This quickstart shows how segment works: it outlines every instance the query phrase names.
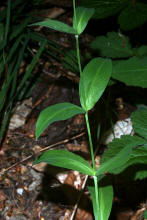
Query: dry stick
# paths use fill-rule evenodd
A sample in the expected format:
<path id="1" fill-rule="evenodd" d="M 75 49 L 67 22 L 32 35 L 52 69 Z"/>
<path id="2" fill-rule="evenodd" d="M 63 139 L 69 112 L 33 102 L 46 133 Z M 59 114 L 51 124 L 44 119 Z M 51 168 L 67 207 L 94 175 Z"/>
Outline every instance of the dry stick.
<path id="1" fill-rule="evenodd" d="M 4 171 L 0 172 L 0 175 L 2 175 L 6 173 L 6 172 L 20 164 L 33 157 L 34 156 L 38 155 L 38 154 L 43 152 L 49 149 L 61 144 L 65 144 L 72 140 L 74 140 L 81 137 L 87 133 L 85 132 L 83 132 L 79 134 L 72 137 L 68 139 L 65 139 L 56 143 L 50 145 L 42 149 L 36 153 L 33 154 L 14 164 L 11 166 L 5 169 Z"/>
<path id="2" fill-rule="evenodd" d="M 80 194 L 75 205 L 71 216 L 70 215 L 70 220 L 73 220 L 75 216 L 79 203 L 83 193 L 83 191 L 86 185 L 88 179 L 88 175 L 86 175 L 82 185 Z"/>

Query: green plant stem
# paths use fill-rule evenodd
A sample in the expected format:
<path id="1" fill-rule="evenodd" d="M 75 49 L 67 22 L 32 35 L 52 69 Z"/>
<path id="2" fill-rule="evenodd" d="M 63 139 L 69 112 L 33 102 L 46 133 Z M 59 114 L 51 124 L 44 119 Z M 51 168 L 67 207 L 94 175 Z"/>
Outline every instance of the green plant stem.
<path id="1" fill-rule="evenodd" d="M 90 148 L 91 155 L 93 168 L 96 172 L 95 160 L 93 148 L 93 146 L 91 134 L 89 122 L 88 116 L 88 112 L 86 112 L 85 117 L 87 128 L 89 141 L 90 147 Z M 77 55 L 78 65 L 80 73 L 80 77 L 82 75 L 82 71 L 80 58 L 79 41 L 79 35 L 77 34 L 75 35 L 76 43 L 76 47 Z M 98 209 L 98 214 L 99 212 L 99 203 L 98 186 L 98 181 L 97 176 L 93 176 L 94 181 L 95 191 L 96 206 Z M 73 0 L 74 17 L 75 21 L 75 25 L 77 26 L 76 9 L 75 4 L 75 0 Z"/>
<path id="2" fill-rule="evenodd" d="M 87 128 L 89 140 L 91 154 L 92 161 L 93 167 L 96 171 L 95 162 L 94 154 L 92 140 L 90 129 L 89 121 L 88 116 L 88 112 L 86 112 L 85 116 Z"/>
<path id="3" fill-rule="evenodd" d="M 98 180 L 97 176 L 93 176 L 95 189 L 95 196 L 96 202 L 96 206 L 98 210 L 98 214 L 100 209 L 99 204 L 99 198 L 98 185 Z M 97 218 L 100 220 L 101 220 L 101 218 Z"/>
<path id="4" fill-rule="evenodd" d="M 85 116 L 87 128 L 89 140 L 91 155 L 93 167 L 96 171 L 95 160 L 93 148 L 91 133 L 90 128 L 88 116 L 88 112 L 86 112 Z M 97 176 L 93 176 L 95 190 L 95 194 L 96 206 L 98 210 L 98 214 L 99 212 L 99 201 L 98 186 L 98 181 Z"/>
<path id="5" fill-rule="evenodd" d="M 78 63 L 80 74 L 81 76 L 82 72 L 81 64 L 80 57 L 79 46 L 79 42 L 78 37 L 80 36 L 76 35 L 75 34 L 76 41 L 76 45 L 77 55 Z"/>
<path id="6" fill-rule="evenodd" d="M 79 35 L 77 34 L 75 35 L 76 43 L 76 47 L 77 55 L 78 65 L 80 73 L 81 76 L 82 73 L 81 63 L 80 59 L 79 44 Z M 75 0 L 73 0 L 73 6 L 74 16 L 75 24 L 77 27 L 77 20 L 76 13 L 76 9 Z"/>
<path id="7" fill-rule="evenodd" d="M 76 25 L 77 25 L 76 10 L 75 0 L 73 0 L 73 8 L 75 21 Z"/>

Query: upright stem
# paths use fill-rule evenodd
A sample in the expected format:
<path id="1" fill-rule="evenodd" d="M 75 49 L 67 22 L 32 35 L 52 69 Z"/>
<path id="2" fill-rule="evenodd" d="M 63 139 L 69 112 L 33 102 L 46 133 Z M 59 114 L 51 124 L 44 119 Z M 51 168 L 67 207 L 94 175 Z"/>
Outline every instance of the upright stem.
<path id="1" fill-rule="evenodd" d="M 75 23 L 77 24 L 76 11 L 76 9 L 75 0 L 73 0 L 73 7 L 74 13 Z"/>
<path id="2" fill-rule="evenodd" d="M 81 63 L 80 59 L 79 44 L 79 39 L 78 41 L 79 35 L 77 34 L 75 35 L 76 41 L 76 47 L 77 55 L 78 65 L 80 73 L 81 76 L 82 73 Z M 77 22 L 76 9 L 75 0 L 73 0 L 73 4 L 74 16 L 75 26 L 77 26 Z"/>
<path id="3" fill-rule="evenodd" d="M 95 160 L 93 148 L 92 139 L 90 129 L 89 121 L 88 116 L 88 112 L 86 112 L 85 116 L 87 128 L 89 140 L 91 155 L 93 167 L 96 171 Z M 95 190 L 95 194 L 96 206 L 98 210 L 98 214 L 100 209 L 99 204 L 99 200 L 98 185 L 98 181 L 97 176 L 93 176 Z M 99 217 L 97 218 L 100 220 Z"/>
<path id="4" fill-rule="evenodd" d="M 90 128 L 88 116 L 88 112 L 86 112 L 85 116 L 87 128 L 89 140 L 90 147 L 91 155 L 92 160 L 93 168 L 96 169 L 95 164 L 94 154 L 92 140 Z"/>
<path id="5" fill-rule="evenodd" d="M 78 63 L 80 74 L 81 76 L 82 72 L 81 64 L 80 57 L 79 46 L 79 42 L 78 37 L 80 36 L 76 35 L 75 34 L 76 41 L 76 45 L 77 55 Z"/>
<path id="6" fill-rule="evenodd" d="M 95 196 L 96 202 L 96 206 L 98 210 L 98 214 L 100 209 L 99 204 L 99 198 L 98 185 L 98 181 L 97 176 L 93 176 L 95 189 Z M 100 219 L 98 218 L 100 220 L 101 220 L 101 216 Z M 98 217 L 98 216 L 97 215 L 97 217 Z"/>
<path id="7" fill-rule="evenodd" d="M 88 134 L 89 141 L 90 147 L 91 157 L 92 161 L 93 169 L 96 170 L 95 161 L 94 153 L 93 149 L 93 145 L 92 140 L 90 128 L 88 116 L 88 112 L 86 112 L 85 115 L 86 122 Z M 75 35 L 76 41 L 76 47 L 77 55 L 78 65 L 80 73 L 80 77 L 82 75 L 82 71 L 80 58 L 79 43 L 79 35 L 77 34 Z M 98 181 L 97 176 L 93 176 L 94 181 L 95 191 L 96 206 L 98 209 L 98 214 L 99 212 L 99 203 L 98 186 Z M 77 28 L 77 22 L 76 11 L 75 0 L 73 0 L 73 5 L 74 15 L 74 19 L 75 25 Z"/>

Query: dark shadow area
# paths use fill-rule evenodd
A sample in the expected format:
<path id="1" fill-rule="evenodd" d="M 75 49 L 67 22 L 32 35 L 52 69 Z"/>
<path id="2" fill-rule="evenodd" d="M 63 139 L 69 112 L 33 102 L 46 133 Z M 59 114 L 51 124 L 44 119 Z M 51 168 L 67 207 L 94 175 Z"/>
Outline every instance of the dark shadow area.
<path id="1" fill-rule="evenodd" d="M 74 186 L 67 184 L 61 184 L 57 178 L 56 177 L 59 173 L 63 173 L 70 170 L 57 167 L 53 167 L 48 165 L 47 166 L 45 170 L 45 174 L 42 180 L 42 184 L 41 190 L 39 194 L 36 199 L 37 200 L 41 200 L 54 203 L 55 204 L 62 208 L 63 207 L 71 208 L 76 204 L 78 199 L 81 194 L 81 190 L 76 189 Z M 92 206 L 91 201 L 88 195 L 86 195 L 83 193 L 78 206 L 80 209 L 85 210 L 90 213 L 92 214 Z"/>

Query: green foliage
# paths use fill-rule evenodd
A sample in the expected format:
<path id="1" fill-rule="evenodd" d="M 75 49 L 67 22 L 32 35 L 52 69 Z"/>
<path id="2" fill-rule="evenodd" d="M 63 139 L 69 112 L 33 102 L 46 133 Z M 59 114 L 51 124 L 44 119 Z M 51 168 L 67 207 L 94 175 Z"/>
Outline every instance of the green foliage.
<path id="1" fill-rule="evenodd" d="M 143 179 L 147 177 L 147 169 L 146 171 L 147 163 L 147 140 L 143 138 L 146 138 L 147 130 L 146 118 L 147 114 L 147 110 L 140 110 L 135 112 L 134 112 L 131 117 L 132 122 L 135 133 L 136 133 L 143 137 L 133 136 L 123 136 L 119 139 L 114 139 L 114 141 L 109 144 L 108 149 L 103 155 L 101 162 L 101 164 L 105 163 L 111 159 L 109 158 L 115 157 L 113 156 L 118 155 L 118 151 L 119 152 L 126 147 L 133 147 L 129 160 L 124 164 L 116 169 L 112 171 L 112 173 L 117 174 L 123 171 L 128 167 L 129 176 L 132 171 L 133 171 L 133 179 L 135 180 L 139 179 Z"/>
<path id="2" fill-rule="evenodd" d="M 76 34 L 75 29 L 70 26 L 64 23 L 57 20 L 49 19 L 47 19 L 47 20 L 31 24 L 30 26 L 39 26 L 37 25 L 53 29 L 54 30 L 58 31 L 72 34 Z"/>
<path id="3" fill-rule="evenodd" d="M 124 58 L 132 56 L 133 53 L 132 52 L 131 46 L 129 40 L 129 38 L 122 35 L 122 34 L 114 32 L 108 32 L 106 38 L 105 36 L 101 36 L 97 37 L 93 40 L 91 44 L 91 48 L 95 50 L 98 50 L 100 56 L 104 57 L 119 58 Z"/>
<path id="4" fill-rule="evenodd" d="M 143 24 L 147 21 L 147 5 L 146 3 L 142 3 L 138 0 L 134 1 L 126 0 L 120 1 L 122 0 L 102 0 L 104 1 L 96 0 L 81 0 L 80 2 L 82 6 L 93 8 L 95 8 L 95 13 L 93 17 L 96 19 L 99 19 L 106 18 L 112 15 L 119 13 L 118 20 L 118 24 L 119 24 L 121 29 L 126 30 L 131 30 L 142 25 Z"/>
<path id="5" fill-rule="evenodd" d="M 42 53 L 45 49 L 47 42 L 50 47 L 50 41 L 48 41 L 44 38 L 37 39 L 37 34 L 31 32 L 27 27 L 32 18 L 28 11 L 27 17 L 22 16 L 26 10 L 26 6 L 28 10 L 27 2 L 20 0 L 16 0 L 12 1 L 8 0 L 7 7 L 3 7 L 0 16 L 0 80 L 1 84 L 0 93 L 0 144 L 2 140 L 11 115 L 11 111 L 14 105 L 14 103 L 25 98 L 28 94 L 30 90 L 33 86 L 34 81 L 34 77 L 37 78 L 32 72 Z M 20 66 L 24 60 L 25 56 L 29 56 L 30 62 L 27 70 L 23 72 L 25 73 L 19 74 L 19 70 Z M 32 41 L 39 43 L 40 46 L 37 51 L 32 58 L 32 51 L 31 45 Z M 30 10 L 34 5 L 30 5 Z M 13 17 L 11 16 L 13 13 Z"/>
<path id="6" fill-rule="evenodd" d="M 147 4 L 142 3 L 138 2 L 134 3 L 131 3 L 131 0 L 128 5 L 120 14 L 118 18 L 118 22 L 120 26 L 123 30 L 131 30 L 142 25 L 143 24 L 147 21 Z"/>
<path id="7" fill-rule="evenodd" d="M 52 123 L 56 121 L 63 120 L 65 120 L 74 116 L 77 114 L 82 114 L 86 112 L 83 109 L 76 105 L 69 103 L 58 103 L 60 104 L 53 105 L 48 107 L 41 112 L 37 121 L 36 128 L 36 136 L 37 140 L 38 138 L 43 131 Z"/>
<path id="8" fill-rule="evenodd" d="M 147 110 L 139 110 L 141 111 L 137 111 L 132 114 L 131 118 L 133 125 L 134 132 L 147 139 Z"/>
<path id="9" fill-rule="evenodd" d="M 134 181 L 138 180 L 142 180 L 146 178 L 147 178 L 147 166 L 144 165 L 146 164 L 143 164 L 142 169 L 140 167 L 140 166 L 137 165 L 139 164 L 133 166 L 134 169 L 133 170 L 136 168 L 138 168 L 138 166 L 140 169 L 136 170 L 134 177 Z"/>
<path id="10" fill-rule="evenodd" d="M 121 136 L 121 138 L 119 139 L 114 139 L 108 146 L 108 150 L 105 152 L 104 153 L 101 160 L 101 165 L 102 167 L 114 158 L 117 158 L 119 154 L 120 156 L 123 151 L 125 155 L 125 149 L 127 152 L 131 154 L 128 157 L 127 155 L 123 157 L 122 158 L 120 163 L 118 160 L 118 167 L 117 165 L 110 166 L 112 167 L 108 169 L 111 170 L 108 172 L 112 173 L 117 174 L 121 172 L 126 168 L 131 165 L 138 163 L 146 163 L 147 151 L 146 145 L 145 147 L 146 142 L 147 141 L 142 138 L 137 136 L 124 135 L 126 136 Z M 125 159 L 125 164 L 124 162 Z"/>
<path id="11" fill-rule="evenodd" d="M 94 171 L 95 172 L 92 167 L 91 167 L 87 161 L 86 161 L 81 157 L 68 151 L 64 150 L 51 150 L 44 152 L 39 158 L 35 160 L 33 164 L 36 164 L 42 162 L 46 162 L 51 165 L 56 166 L 57 166 L 69 169 L 76 170 L 87 175 L 94 175 Z"/>
<path id="12" fill-rule="evenodd" d="M 92 201 L 93 208 L 95 220 L 99 220 L 99 208 L 97 207 L 96 198 L 95 187 L 93 186 L 88 186 L 88 190 L 89 189 Z"/>
<path id="13" fill-rule="evenodd" d="M 107 85 L 111 75 L 112 67 L 111 60 L 99 58 L 94 58 L 88 63 L 84 69 L 80 79 L 79 90 L 81 104 L 84 110 L 87 111 L 91 109 L 99 99 L 104 91 Z"/>
<path id="14" fill-rule="evenodd" d="M 102 0 L 104 1 L 96 0 L 82 0 L 80 1 L 81 5 L 82 5 L 86 7 L 95 8 L 95 12 L 94 17 L 96 19 L 100 19 L 105 18 L 109 16 L 113 15 L 117 13 L 126 5 L 127 1 L 127 0 L 122 1 L 118 0 Z"/>
<path id="15" fill-rule="evenodd" d="M 124 59 L 115 60 L 113 61 L 113 65 L 112 78 L 114 79 L 122 82 L 129 86 L 138 86 L 143 88 L 147 88 L 147 46 L 145 45 L 141 46 L 138 48 L 132 48 L 130 42 L 129 43 L 129 38 L 119 33 L 113 32 L 109 32 L 108 34 L 107 32 L 107 37 L 103 36 L 100 36 L 95 39 L 91 42 L 91 46 L 94 50 L 98 51 L 98 54 L 104 57 L 108 57 L 116 59 L 117 58 L 129 58 L 122 60 Z"/>
<path id="16" fill-rule="evenodd" d="M 100 210 L 99 214 L 100 218 L 99 219 L 103 220 L 108 219 L 111 211 L 113 199 L 113 188 L 111 182 L 108 177 L 106 177 L 100 181 L 99 186 L 99 192 Z"/>
<path id="17" fill-rule="evenodd" d="M 97 182 L 98 178 L 95 175 L 96 171 L 95 166 L 94 156 L 90 130 L 87 111 L 91 109 L 98 100 L 104 91 L 109 81 L 111 75 L 112 69 L 112 65 L 111 60 L 99 58 L 93 59 L 84 69 L 82 73 L 81 66 L 78 41 L 77 33 L 80 34 L 84 29 L 89 20 L 93 13 L 93 10 L 82 8 L 75 9 L 75 1 L 74 3 L 74 20 L 73 24 L 76 31 L 75 35 L 76 39 L 77 54 L 79 70 L 81 75 L 79 88 L 80 98 L 81 104 L 83 108 L 77 106 L 70 103 L 62 103 L 51 106 L 42 111 L 37 121 L 36 128 L 36 137 L 37 139 L 44 130 L 48 126 L 53 122 L 60 120 L 64 120 L 69 118 L 77 114 L 84 113 L 85 115 L 90 145 L 91 153 L 93 164 L 93 168 L 82 158 L 67 151 L 60 150 L 56 150 L 48 151 L 42 154 L 41 157 L 36 160 L 35 163 L 43 162 L 47 162 L 49 164 L 66 168 L 73 169 L 77 170 L 85 174 L 94 176 L 95 188 L 95 199 L 97 205 L 99 199 L 97 194 L 98 190 Z M 99 214 L 108 218 L 111 208 L 107 211 L 107 215 L 104 212 L 103 208 L 104 202 L 103 197 L 106 196 L 105 193 L 111 192 L 111 186 L 107 186 L 109 187 L 100 189 L 101 195 L 102 195 L 100 199 L 102 202 L 102 210 Z M 60 30 L 61 26 L 65 30 L 63 25 L 56 26 L 56 30 Z M 55 26 L 58 22 L 54 22 Z M 112 198 L 108 198 L 112 202 Z M 51 27 L 51 23 L 48 25 Z M 85 16 L 90 15 L 86 18 Z M 96 209 L 98 208 L 94 206 Z M 103 174 L 103 172 L 100 173 Z"/>
<path id="18" fill-rule="evenodd" d="M 38 138 L 45 129 L 52 123 L 59 120 L 65 120 L 77 114 L 85 114 L 91 154 L 92 163 L 93 167 L 91 167 L 85 159 L 68 151 L 62 150 L 53 150 L 44 152 L 39 158 L 35 160 L 34 164 L 42 162 L 46 162 L 51 165 L 57 166 L 70 169 L 74 169 L 88 175 L 93 176 L 94 183 L 94 187 L 89 187 L 92 199 L 95 219 L 98 220 L 107 220 L 109 217 L 112 205 L 113 197 L 113 191 L 111 182 L 107 182 L 106 172 L 116 174 L 121 172 L 132 165 L 139 164 L 147 164 L 147 142 L 144 138 L 137 136 L 124 136 L 119 139 L 114 139 L 114 141 L 109 144 L 108 149 L 103 155 L 99 168 L 96 171 L 92 141 L 88 116 L 88 111 L 92 109 L 103 93 L 109 81 L 112 71 L 112 63 L 110 59 L 98 58 L 92 59 L 85 67 L 82 72 L 79 51 L 78 35 L 83 32 L 89 20 L 94 13 L 93 9 L 89 9 L 81 7 L 75 9 L 75 1 L 73 1 L 74 8 L 73 27 L 69 27 L 61 22 L 49 20 L 48 24 L 44 21 L 39 23 L 35 23 L 35 25 L 42 25 L 60 31 L 66 31 L 64 32 L 75 34 L 76 39 L 77 61 L 73 58 L 71 64 L 73 66 L 78 64 L 80 75 L 79 92 L 80 100 L 82 108 L 70 103 L 61 103 L 48 107 L 41 112 L 36 125 L 36 138 Z M 132 79 L 131 85 L 140 86 L 144 88 L 147 86 L 147 81 L 145 77 L 146 73 L 146 58 L 141 59 L 137 57 L 133 57 L 126 60 L 118 60 L 114 62 L 113 74 L 112 77 L 129 85 Z M 139 54 L 139 49 L 132 49 L 128 38 L 124 37 L 123 35 L 112 32 L 113 33 L 108 33 L 107 38 L 103 36 L 98 38 L 92 43 L 92 47 L 99 50 L 101 55 L 103 56 L 115 58 L 126 58 L 134 55 L 134 52 Z M 146 138 L 146 124 L 141 119 L 141 117 L 147 118 L 146 112 L 142 112 L 132 117 L 132 119 L 135 132 Z M 137 172 L 136 177 L 141 178 L 145 173 Z M 122 4 L 120 4 L 120 8 L 124 7 L 128 0 L 127 0 Z M 145 49 L 144 47 L 140 53 L 141 55 L 145 54 Z M 98 2 L 98 0 L 91 1 L 91 4 Z M 113 0 L 115 1 L 112 3 L 120 3 L 120 1 Z M 139 129 L 138 126 L 142 126 L 142 129 Z M 84 1 L 87 2 L 89 5 L 89 1 Z"/>
<path id="19" fill-rule="evenodd" d="M 77 9 L 76 7 L 76 17 L 74 14 L 73 21 L 73 27 L 70 26 L 60 21 L 51 19 L 47 19 L 47 20 L 35 23 L 30 26 L 37 25 L 53 29 L 57 31 L 63 32 L 71 34 L 78 34 L 78 35 L 82 33 L 87 25 L 89 20 L 92 16 L 94 13 L 94 9 L 90 9 L 82 7 L 78 7 Z"/>
<path id="20" fill-rule="evenodd" d="M 132 86 L 139 86 L 143 88 L 147 88 L 147 57 L 142 58 L 142 59 L 138 57 L 132 57 L 127 60 L 121 60 L 114 63 L 112 77 L 115 79 L 125 83 L 127 85 Z"/>
<path id="21" fill-rule="evenodd" d="M 134 48 L 134 54 L 135 54 L 140 57 L 142 57 L 147 56 L 147 46 L 145 45 L 143 45 L 138 48 Z"/>
<path id="22" fill-rule="evenodd" d="M 146 209 L 143 213 L 144 219 L 147 219 L 147 211 Z"/>
<path id="23" fill-rule="evenodd" d="M 94 9 L 90 8 L 89 8 L 80 7 L 76 8 L 76 17 L 74 14 L 73 21 L 73 27 L 78 35 L 79 35 L 83 32 L 86 27 L 88 23 L 88 22 L 93 15 L 94 13 Z"/>
<path id="24" fill-rule="evenodd" d="M 113 147 L 113 155 L 111 150 L 107 151 L 106 152 L 103 156 L 101 162 L 101 164 L 99 168 L 96 173 L 97 176 L 103 174 L 105 172 L 114 173 L 121 167 L 125 164 L 126 164 L 130 157 L 132 150 L 132 148 L 135 146 L 133 145 L 126 144 L 128 145 L 126 146 L 118 152 L 117 150 L 115 151 Z"/>
<path id="25" fill-rule="evenodd" d="M 102 220 L 108 219 L 111 211 L 113 198 L 113 188 L 111 182 L 108 177 L 104 177 L 102 181 L 99 182 L 99 193 L 98 191 L 99 197 L 99 209 L 97 208 L 96 203 L 95 190 L 94 186 L 88 186 L 88 188 L 90 192 L 92 200 L 94 213 L 95 219 Z"/>

